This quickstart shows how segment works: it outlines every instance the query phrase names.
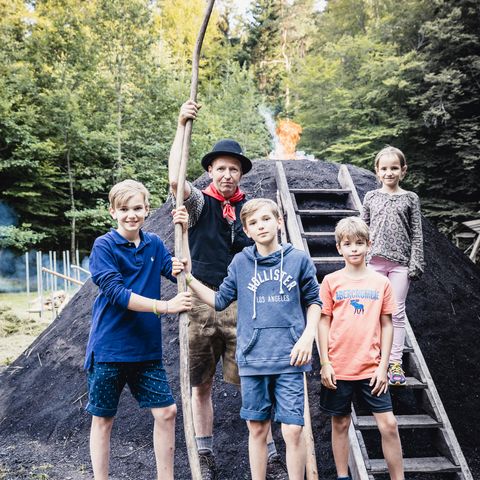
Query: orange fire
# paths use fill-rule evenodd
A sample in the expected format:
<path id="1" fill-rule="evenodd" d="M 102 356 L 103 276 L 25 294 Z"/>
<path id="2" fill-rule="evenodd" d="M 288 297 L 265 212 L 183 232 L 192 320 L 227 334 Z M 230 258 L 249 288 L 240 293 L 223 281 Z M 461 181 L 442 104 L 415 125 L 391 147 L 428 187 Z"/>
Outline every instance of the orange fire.
<path id="1" fill-rule="evenodd" d="M 302 131 L 302 127 L 298 124 L 288 119 L 282 119 L 277 122 L 276 133 L 279 139 L 282 148 L 280 152 L 275 152 L 275 158 L 283 160 L 288 159 L 296 159 L 296 146 L 300 138 Z"/>

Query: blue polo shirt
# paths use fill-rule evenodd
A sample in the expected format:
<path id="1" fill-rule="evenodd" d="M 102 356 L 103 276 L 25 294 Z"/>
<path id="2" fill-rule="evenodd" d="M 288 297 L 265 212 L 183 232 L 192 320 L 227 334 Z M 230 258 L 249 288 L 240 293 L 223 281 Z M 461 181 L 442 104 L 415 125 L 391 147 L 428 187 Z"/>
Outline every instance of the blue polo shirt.
<path id="1" fill-rule="evenodd" d="M 138 247 L 123 237 L 115 230 L 111 231 L 95 240 L 89 262 L 89 266 L 93 281 L 100 289 L 93 306 L 91 328 L 86 352 L 85 369 L 89 368 L 94 359 L 98 362 L 136 362 L 162 359 L 161 320 L 155 314 L 148 312 L 135 312 L 127 309 L 130 297 L 132 292 L 150 298 L 160 299 L 161 275 L 176 282 L 172 274 L 172 266 L 171 255 L 159 237 L 155 234 L 140 231 L 140 243 Z"/>

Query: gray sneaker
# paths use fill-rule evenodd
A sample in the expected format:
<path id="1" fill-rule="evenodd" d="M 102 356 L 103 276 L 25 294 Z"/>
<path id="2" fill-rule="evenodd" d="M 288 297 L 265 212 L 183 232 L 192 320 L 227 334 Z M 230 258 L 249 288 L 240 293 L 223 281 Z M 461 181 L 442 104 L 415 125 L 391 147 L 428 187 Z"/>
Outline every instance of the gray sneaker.
<path id="1" fill-rule="evenodd" d="M 199 453 L 199 457 L 202 480 L 217 480 L 218 473 L 216 463 L 213 454 L 209 453 Z"/>
<path id="2" fill-rule="evenodd" d="M 268 459 L 267 465 L 266 480 L 288 480 L 288 474 L 286 466 L 279 454 L 272 454 Z"/>

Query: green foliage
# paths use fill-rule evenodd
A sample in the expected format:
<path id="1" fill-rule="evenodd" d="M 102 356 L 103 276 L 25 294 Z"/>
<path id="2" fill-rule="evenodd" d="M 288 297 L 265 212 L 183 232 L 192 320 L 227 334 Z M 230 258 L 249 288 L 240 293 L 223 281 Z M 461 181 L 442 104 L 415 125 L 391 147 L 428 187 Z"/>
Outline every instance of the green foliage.
<path id="1" fill-rule="evenodd" d="M 75 222 L 78 228 L 86 238 L 93 238 L 99 235 L 100 232 L 105 232 L 109 230 L 109 228 L 116 226 L 110 214 L 109 214 L 107 205 L 103 202 L 99 200 L 95 208 L 87 208 L 66 211 L 64 216 L 68 219 L 75 218 Z"/>
<path id="2" fill-rule="evenodd" d="M 201 111 L 200 118 L 194 125 L 192 139 L 192 162 L 189 173 L 192 179 L 204 172 L 199 162 L 201 158 L 220 138 L 234 138 L 241 144 L 246 155 L 252 158 L 263 158 L 267 156 L 270 143 L 269 135 L 262 118 L 258 112 L 262 97 L 256 92 L 253 76 L 246 68 L 241 67 L 236 63 L 232 62 L 227 65 L 229 70 L 218 88 L 210 87 L 200 97 L 206 99 Z"/>
<path id="3" fill-rule="evenodd" d="M 375 153 L 386 144 L 393 144 L 405 151 L 410 169 L 404 185 L 420 193 L 425 209 L 446 232 L 477 210 L 480 184 L 480 89 L 478 81 L 480 66 L 480 4 L 474 0 L 331 0 L 320 13 L 315 0 L 254 0 L 248 17 L 233 20 L 233 0 L 225 0 L 213 11 L 202 52 L 198 100 L 204 105 L 193 129 L 189 178 L 194 178 L 203 172 L 199 160 L 220 137 L 235 137 L 253 158 L 266 156 L 271 143 L 257 106 L 266 102 L 275 112 L 299 122 L 304 129 L 300 148 L 325 160 L 350 163 L 370 168 Z M 36 242 L 41 248 L 90 247 L 93 239 L 112 225 L 106 206 L 108 192 L 114 182 L 131 177 L 143 182 L 152 193 L 152 208 L 158 207 L 168 194 L 167 165 L 179 108 L 189 94 L 192 50 L 205 7 L 204 0 L 92 0 L 86 3 L 73 0 L 26 2 L 19 0 L 0 0 L 0 171 L 2 187 L 0 197 L 14 209 L 23 227 L 3 229 L 1 242 L 24 249 Z"/>
<path id="4" fill-rule="evenodd" d="M 258 82 L 259 89 L 272 102 L 277 102 L 281 87 L 282 79 L 286 71 L 282 67 L 282 61 L 280 49 L 281 31 L 280 19 L 281 15 L 281 2 L 269 0 L 256 0 L 251 7 L 251 13 L 253 20 L 249 26 L 248 37 L 244 46 L 245 54 L 248 64 L 253 66 Z"/>
<path id="5" fill-rule="evenodd" d="M 107 194 L 113 183 L 130 177 L 143 182 L 152 193 L 152 208 L 158 207 L 168 195 L 167 165 L 170 145 L 174 136 L 179 105 L 188 97 L 191 74 L 190 58 L 205 6 L 204 1 L 94 0 L 80 4 L 75 0 L 64 0 L 57 2 L 34 2 L 29 10 L 24 2 L 0 0 L 2 11 L 0 22 L 0 171 L 2 177 L 0 200 L 6 200 L 23 223 L 31 225 L 29 229 L 6 228 L 1 245 L 14 244 L 20 249 L 39 241 L 41 248 L 90 247 L 94 238 L 112 225 L 106 206 Z M 233 136 L 241 141 L 252 155 L 263 155 L 262 145 L 267 137 L 260 116 L 255 114 L 259 99 L 251 74 L 235 64 L 233 58 L 237 50 L 228 27 L 228 18 L 214 10 L 204 43 L 200 77 L 200 99 L 205 105 L 193 139 L 191 176 L 201 173 L 198 160 L 221 136 Z"/>
<path id="6" fill-rule="evenodd" d="M 479 130 L 480 94 L 478 81 L 480 62 L 480 39 L 478 31 L 480 4 L 472 0 L 453 2 L 438 0 L 375 1 L 357 0 L 337 0 L 329 2 L 327 8 L 317 19 L 318 28 L 311 47 L 293 85 L 293 89 L 298 98 L 296 120 L 304 127 L 301 147 L 323 159 L 356 164 L 371 169 L 375 153 L 386 144 L 392 144 L 405 151 L 409 168 L 405 186 L 418 192 L 422 198 L 423 207 L 442 230 L 450 233 L 458 222 L 474 216 L 480 191 L 480 139 Z"/>
<path id="7" fill-rule="evenodd" d="M 425 72 L 419 94 L 412 98 L 422 123 L 415 133 L 415 141 L 428 151 L 428 155 L 434 159 L 430 165 L 417 164 L 425 179 L 424 192 L 426 193 L 439 188 L 432 185 L 428 178 L 432 173 L 438 176 L 434 169 L 448 167 L 448 175 L 441 175 L 440 184 L 444 187 L 443 196 L 446 200 L 465 203 L 477 201 L 479 197 L 480 170 L 480 87 L 478 80 L 480 73 L 480 38 L 478 34 L 478 23 L 480 19 L 480 5 L 475 1 L 464 0 L 457 2 L 436 1 L 434 15 L 431 20 L 424 23 L 421 29 L 426 41 L 426 45 L 423 51 L 424 67 Z"/>
<path id="8" fill-rule="evenodd" d="M 247 34 L 242 44 L 243 48 L 237 57 L 242 65 L 246 64 L 251 68 L 255 75 L 258 88 L 276 112 L 288 117 L 296 108 L 290 91 L 292 82 L 297 75 L 311 44 L 315 30 L 315 0 L 298 0 L 294 1 L 278 0 L 259 0 L 252 2 L 251 11 L 252 20 L 246 27 Z"/>
<path id="9" fill-rule="evenodd" d="M 405 101 L 414 86 L 407 76 L 419 66 L 414 54 L 395 55 L 394 47 L 379 43 L 365 35 L 355 37 L 343 36 L 338 42 L 325 44 L 321 57 L 311 55 L 306 62 L 303 74 L 298 77 L 297 87 L 301 100 L 298 118 L 300 124 L 305 125 L 301 145 L 308 150 L 312 150 L 317 156 L 334 161 L 352 163 L 369 168 L 375 151 L 393 138 L 400 137 L 409 129 L 410 123 L 405 114 Z"/>
<path id="10" fill-rule="evenodd" d="M 19 251 L 26 251 L 35 245 L 39 243 L 45 238 L 45 234 L 35 232 L 29 229 L 30 225 L 24 224 L 21 228 L 10 226 L 0 226 L 0 249 L 9 248 L 15 249 Z"/>

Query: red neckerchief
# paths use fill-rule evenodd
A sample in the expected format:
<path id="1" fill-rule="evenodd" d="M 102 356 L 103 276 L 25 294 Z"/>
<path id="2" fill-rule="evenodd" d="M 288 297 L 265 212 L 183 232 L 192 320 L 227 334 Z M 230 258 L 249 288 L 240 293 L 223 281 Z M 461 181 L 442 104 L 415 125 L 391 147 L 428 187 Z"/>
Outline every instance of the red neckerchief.
<path id="1" fill-rule="evenodd" d="M 231 205 L 237 203 L 245 198 L 245 194 L 237 187 L 235 193 L 227 201 L 221 193 L 218 192 L 212 182 L 206 189 L 202 190 L 203 193 L 220 201 L 223 205 L 223 217 L 227 219 L 227 221 L 232 222 L 236 220 L 235 210 Z"/>

